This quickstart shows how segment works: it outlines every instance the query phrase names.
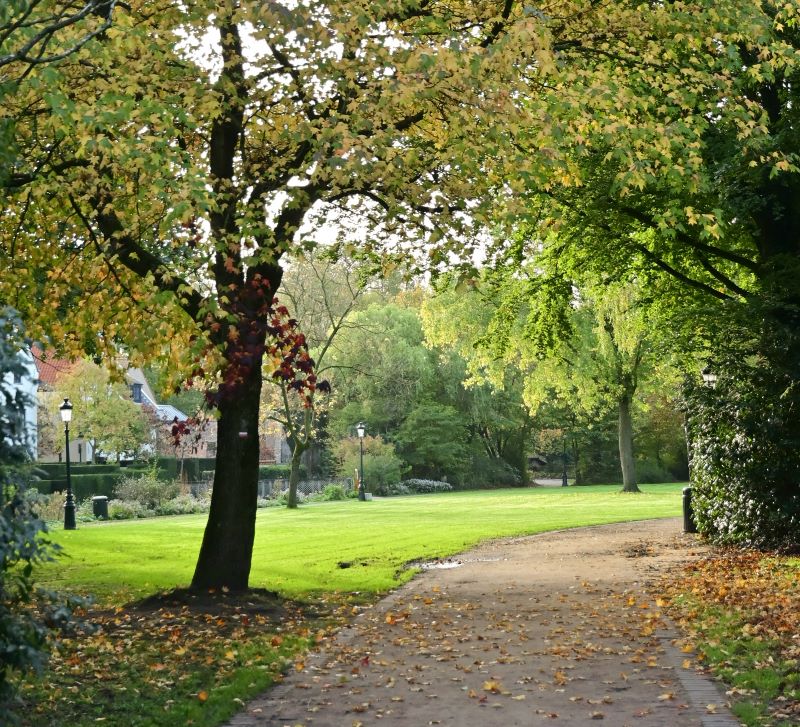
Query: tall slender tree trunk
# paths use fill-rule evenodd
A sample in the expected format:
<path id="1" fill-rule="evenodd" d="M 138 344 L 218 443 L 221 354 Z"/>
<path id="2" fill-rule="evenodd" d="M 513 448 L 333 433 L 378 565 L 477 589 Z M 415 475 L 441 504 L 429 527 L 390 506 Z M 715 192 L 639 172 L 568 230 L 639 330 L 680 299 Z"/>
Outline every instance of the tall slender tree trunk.
<path id="1" fill-rule="evenodd" d="M 198 589 L 227 587 L 234 591 L 248 589 L 254 537 L 257 500 L 259 457 L 258 416 L 262 379 L 260 356 L 258 365 L 254 366 L 248 378 L 237 387 L 236 395 L 220 403 L 220 416 L 218 423 L 216 464 L 210 510 L 201 548 L 191 587 Z"/>
<path id="2" fill-rule="evenodd" d="M 297 493 L 300 476 L 300 468 L 302 455 L 306 448 L 306 446 L 295 439 L 290 462 L 289 492 L 288 496 L 287 507 L 292 508 L 297 508 L 298 504 L 298 497 Z"/>
<path id="3" fill-rule="evenodd" d="M 618 433 L 620 462 L 623 479 L 623 492 L 640 493 L 636 482 L 635 465 L 633 454 L 633 433 L 631 409 L 632 397 L 630 393 L 626 391 L 619 401 L 619 418 Z"/>
<path id="4" fill-rule="evenodd" d="M 292 455 L 290 469 L 289 496 L 287 506 L 290 508 L 296 508 L 298 504 L 297 497 L 297 491 L 300 475 L 301 458 L 312 442 L 311 429 L 313 422 L 313 409 L 310 407 L 305 409 L 302 430 L 298 430 L 294 432 Z"/>

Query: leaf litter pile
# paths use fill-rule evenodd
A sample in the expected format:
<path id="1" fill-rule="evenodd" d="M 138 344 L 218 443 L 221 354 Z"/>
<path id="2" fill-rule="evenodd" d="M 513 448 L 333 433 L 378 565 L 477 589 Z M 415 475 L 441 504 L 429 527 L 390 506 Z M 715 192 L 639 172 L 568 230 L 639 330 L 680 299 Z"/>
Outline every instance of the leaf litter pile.
<path id="1" fill-rule="evenodd" d="M 681 570 L 661 582 L 661 591 L 671 602 L 672 614 L 687 635 L 682 648 L 687 654 L 696 650 L 697 660 L 722 678 L 730 687 L 728 693 L 735 701 L 734 712 L 748 725 L 800 725 L 800 559 L 757 552 L 758 551 L 725 550 L 683 566 Z M 683 666 L 690 666 L 688 659 Z"/>
<path id="2" fill-rule="evenodd" d="M 93 632 L 62 639 L 44 675 L 27 679 L 23 686 L 24 706 L 22 724 L 26 727 L 99 724 L 139 726 L 173 724 L 201 725 L 215 724 L 243 708 L 245 700 L 282 679 L 283 673 L 302 667 L 300 654 L 324 640 L 342 619 L 347 606 L 328 602 L 314 607 L 282 599 L 271 591 L 255 590 L 242 594 L 175 590 L 111 610 L 91 609 L 78 615 Z"/>

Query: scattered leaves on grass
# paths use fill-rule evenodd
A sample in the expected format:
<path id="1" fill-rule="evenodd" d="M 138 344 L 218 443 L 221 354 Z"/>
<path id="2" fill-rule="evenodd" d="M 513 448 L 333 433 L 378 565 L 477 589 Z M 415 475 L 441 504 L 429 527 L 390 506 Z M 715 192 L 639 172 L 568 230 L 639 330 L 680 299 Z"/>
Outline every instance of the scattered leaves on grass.
<path id="1" fill-rule="evenodd" d="M 122 607 L 89 610 L 84 617 L 98 628 L 92 636 L 62 640 L 43 678 L 32 677 L 23 681 L 22 692 L 26 707 L 24 727 L 50 726 L 52 714 L 59 714 L 63 724 L 77 725 L 90 724 L 103 717 L 111 724 L 149 724 L 164 723 L 189 724 L 191 709 L 219 709 L 232 714 L 244 705 L 242 698 L 280 680 L 287 670 L 303 668 L 301 652 L 325 638 L 319 614 L 308 607 L 282 599 L 272 592 L 255 590 L 244 593 L 177 591 L 165 593 Z M 334 604 L 326 615 L 331 624 L 341 622 L 350 605 Z"/>
<path id="2" fill-rule="evenodd" d="M 737 700 L 746 702 L 762 716 L 753 719 L 771 722 L 792 716 L 792 705 L 797 705 L 796 714 L 800 714 L 800 679 L 797 667 L 800 655 L 800 561 L 796 558 L 750 550 L 720 549 L 711 556 L 693 561 L 660 582 L 658 589 L 686 635 L 680 651 L 695 658 L 683 660 L 683 668 L 698 668 L 698 662 L 705 663 L 729 685 L 728 695 Z M 710 703 L 705 710 L 714 714 L 718 705 Z"/>

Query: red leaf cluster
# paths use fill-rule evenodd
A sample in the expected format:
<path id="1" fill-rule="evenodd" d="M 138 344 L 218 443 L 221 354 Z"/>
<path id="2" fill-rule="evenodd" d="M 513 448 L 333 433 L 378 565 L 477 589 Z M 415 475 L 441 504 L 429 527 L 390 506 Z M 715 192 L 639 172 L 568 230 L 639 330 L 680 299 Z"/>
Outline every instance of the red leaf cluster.
<path id="1" fill-rule="evenodd" d="M 232 300 L 228 305 L 228 319 L 226 323 L 213 322 L 209 329 L 217 342 L 222 344 L 226 363 L 220 386 L 206 395 L 210 405 L 218 406 L 222 400 L 231 400 L 262 366 L 265 355 L 277 363 L 271 378 L 282 382 L 301 397 L 304 406 L 311 407 L 315 391 L 329 392 L 330 387 L 327 381 L 318 381 L 315 371 L 315 363 L 309 352 L 304 334 L 300 332 L 297 320 L 290 317 L 288 309 L 275 298 L 269 281 L 257 273 L 240 289 L 231 291 Z"/>

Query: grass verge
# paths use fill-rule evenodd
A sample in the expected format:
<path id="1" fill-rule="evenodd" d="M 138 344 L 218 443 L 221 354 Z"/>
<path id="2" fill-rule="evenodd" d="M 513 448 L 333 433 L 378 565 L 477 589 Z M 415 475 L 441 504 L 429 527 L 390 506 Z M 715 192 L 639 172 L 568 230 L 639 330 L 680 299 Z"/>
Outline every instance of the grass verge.
<path id="1" fill-rule="evenodd" d="M 661 589 L 672 601 L 672 613 L 687 636 L 685 648 L 695 650 L 699 662 L 728 685 L 735 715 L 749 727 L 787 727 L 800 724 L 800 559 L 756 552 L 729 550 L 686 566 L 678 576 L 667 579 Z"/>
<path id="2" fill-rule="evenodd" d="M 82 525 L 78 530 L 52 533 L 65 550 L 65 557 L 40 572 L 44 585 L 96 597 L 98 603 L 84 617 L 98 628 L 91 636 L 75 636 L 63 641 L 46 675 L 25 681 L 22 726 L 68 725 L 75 727 L 102 724 L 148 727 L 183 725 L 207 727 L 221 723 L 243 707 L 245 702 L 301 663 L 306 649 L 323 641 L 363 605 L 412 577 L 406 563 L 451 556 L 487 539 L 595 524 L 679 515 L 681 485 L 645 486 L 643 495 L 620 495 L 617 486 L 450 493 L 359 502 L 353 500 L 310 505 L 295 511 L 274 508 L 259 511 L 251 586 L 280 592 L 257 591 L 240 598 L 228 593 L 191 594 L 171 590 L 189 583 L 206 517 L 186 516 Z"/>

